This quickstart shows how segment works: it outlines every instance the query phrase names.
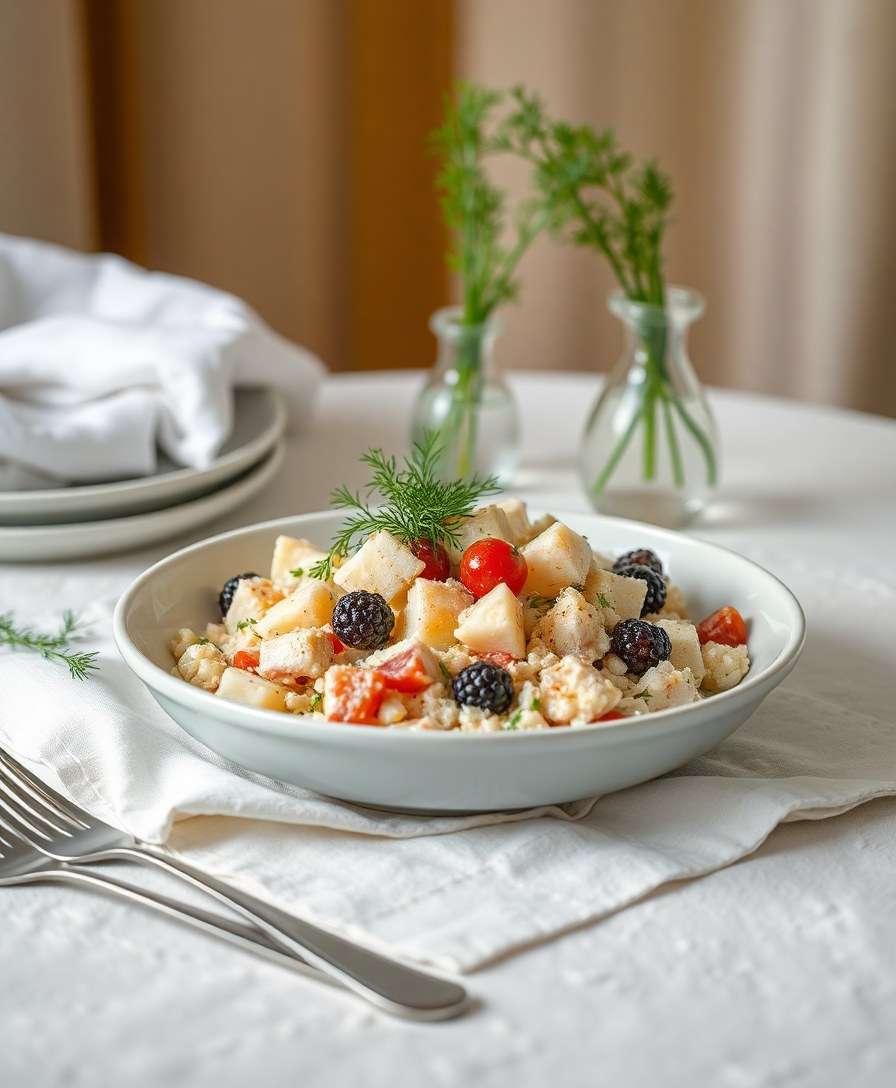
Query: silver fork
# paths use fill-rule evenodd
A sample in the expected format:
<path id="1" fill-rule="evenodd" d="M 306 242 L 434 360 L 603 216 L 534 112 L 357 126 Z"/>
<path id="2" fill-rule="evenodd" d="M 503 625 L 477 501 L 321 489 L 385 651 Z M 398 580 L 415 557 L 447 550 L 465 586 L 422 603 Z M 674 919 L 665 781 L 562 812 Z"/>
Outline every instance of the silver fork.
<path id="1" fill-rule="evenodd" d="M 42 854 L 14 833 L 6 822 L 0 817 L 0 887 L 45 882 L 73 883 L 90 886 L 151 908 L 177 920 L 186 922 L 203 931 L 317 980 L 335 984 L 332 980 L 271 941 L 258 929 L 153 891 L 130 884 L 105 874 L 99 874 L 85 867 L 55 861 Z"/>
<path id="2" fill-rule="evenodd" d="M 208 893 L 243 916 L 280 947 L 302 959 L 383 1010 L 399 1016 L 421 1020 L 438 1020 L 457 1016 L 469 1006 L 466 992 L 459 984 L 419 970 L 347 940 L 274 907 L 100 821 L 61 796 L 37 778 L 6 752 L 0 749 L 0 823 L 34 850 L 57 862 L 79 865 L 102 861 L 125 860 L 157 867 Z"/>

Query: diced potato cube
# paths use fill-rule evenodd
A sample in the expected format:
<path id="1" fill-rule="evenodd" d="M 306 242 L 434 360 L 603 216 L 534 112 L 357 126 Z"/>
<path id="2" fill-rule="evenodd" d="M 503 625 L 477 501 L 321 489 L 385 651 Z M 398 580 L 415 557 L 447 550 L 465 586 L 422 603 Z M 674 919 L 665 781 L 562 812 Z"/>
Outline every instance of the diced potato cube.
<path id="1" fill-rule="evenodd" d="M 669 636 L 672 648 L 669 660 L 677 671 L 689 668 L 698 686 L 702 683 L 706 671 L 696 627 L 691 622 L 664 618 L 656 621 L 656 625 L 664 629 Z"/>
<path id="2" fill-rule="evenodd" d="M 559 656 L 574 655 L 592 662 L 602 658 L 609 650 L 610 641 L 602 622 L 602 613 L 586 601 L 581 593 L 570 587 L 563 591 L 552 608 L 540 619 L 533 632 L 533 638 L 540 640 L 548 649 Z"/>
<path id="3" fill-rule="evenodd" d="M 287 592 L 294 588 L 307 573 L 308 569 L 326 556 L 325 552 L 317 548 L 306 539 L 281 535 L 276 538 L 271 567 L 271 580 L 275 586 Z M 304 574 L 292 574 L 297 570 L 301 570 Z"/>
<path id="4" fill-rule="evenodd" d="M 528 565 L 528 575 L 523 594 L 555 597 L 569 585 L 582 587 L 586 579 L 592 562 L 592 552 L 587 540 L 562 523 L 556 521 L 520 550 Z"/>
<path id="5" fill-rule="evenodd" d="M 478 653 L 501 652 L 507 653 L 518 659 L 525 658 L 525 642 L 522 605 L 505 583 L 499 583 L 485 596 L 461 613 L 455 635 L 457 639 L 470 649 Z"/>
<path id="6" fill-rule="evenodd" d="M 380 530 L 367 538 L 362 547 L 337 570 L 334 576 L 335 583 L 347 592 L 361 589 L 378 593 L 389 603 L 399 597 L 422 571 L 426 565 L 415 556 L 411 550 L 386 530 Z"/>
<path id="7" fill-rule="evenodd" d="M 333 660 L 333 643 L 328 633 L 316 628 L 300 628 L 264 641 L 260 645 L 260 658 L 258 674 L 272 680 L 303 677 L 314 679 L 322 676 Z"/>
<path id="8" fill-rule="evenodd" d="M 241 669 L 230 667 L 224 671 L 216 692 L 217 696 L 253 707 L 281 711 L 287 709 L 287 701 L 288 689 L 270 681 Z"/>
<path id="9" fill-rule="evenodd" d="M 299 628 L 321 627 L 331 621 L 335 601 L 332 594 L 325 583 L 313 580 L 301 585 L 291 594 L 269 609 L 265 614 L 254 626 L 255 633 L 263 639 L 273 638 Z"/>
<path id="10" fill-rule="evenodd" d="M 473 603 L 473 597 L 460 582 L 453 580 L 443 582 L 417 578 L 410 588 L 403 616 L 402 634 L 406 637 L 416 639 L 435 649 L 444 650 L 456 642 L 454 633 L 460 613 Z"/>
<path id="11" fill-rule="evenodd" d="M 533 540 L 558 520 L 551 514 L 545 514 L 540 517 L 530 524 L 526 542 L 527 543 Z"/>
<path id="12" fill-rule="evenodd" d="M 612 570 L 614 559 L 595 550 L 592 550 L 592 565 L 605 570 Z"/>
<path id="13" fill-rule="evenodd" d="M 640 579 L 624 577 L 592 565 L 584 585 L 583 594 L 588 602 L 598 607 L 612 610 L 620 620 L 640 617 L 647 590 L 647 583 Z"/>
<path id="14" fill-rule="evenodd" d="M 282 593 L 274 587 L 269 579 L 259 577 L 248 579 L 240 579 L 225 618 L 225 625 L 229 634 L 234 634 L 241 622 L 253 619 L 259 620 L 272 605 L 282 599 Z"/>
<path id="15" fill-rule="evenodd" d="M 531 526 L 529 521 L 526 504 L 518 498 L 506 498 L 495 504 L 499 509 L 503 510 L 506 516 L 512 537 L 511 541 L 515 546 L 520 547 L 530 539 Z"/>
<path id="16" fill-rule="evenodd" d="M 459 563 L 464 552 L 474 541 L 485 538 L 497 538 L 513 543 L 513 535 L 507 514 L 499 505 L 489 505 L 474 511 L 470 516 L 459 520 L 455 527 L 458 534 L 458 544 L 447 546 L 450 559 L 455 566 Z"/>

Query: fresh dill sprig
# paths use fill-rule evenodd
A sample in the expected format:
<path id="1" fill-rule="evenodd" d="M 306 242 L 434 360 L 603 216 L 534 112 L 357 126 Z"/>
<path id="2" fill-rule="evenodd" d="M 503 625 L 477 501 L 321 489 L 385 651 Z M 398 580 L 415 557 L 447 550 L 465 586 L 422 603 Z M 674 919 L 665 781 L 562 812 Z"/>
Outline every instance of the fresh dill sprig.
<path id="1" fill-rule="evenodd" d="M 359 459 L 372 470 L 365 498 L 342 485 L 331 494 L 331 505 L 351 512 L 334 539 L 327 556 L 306 571 L 311 577 L 325 580 L 331 578 L 334 560 L 346 558 L 368 535 L 384 529 L 407 545 L 420 541 L 428 541 L 433 547 L 459 544 L 458 522 L 471 513 L 479 499 L 501 491 L 496 477 L 474 477 L 443 482 L 437 474 L 441 450 L 438 433 L 428 432 L 420 443 L 415 443 L 411 454 L 399 465 L 394 456 L 387 457 L 381 449 L 371 449 Z M 383 506 L 370 506 L 369 501 L 374 493 L 385 499 Z"/>
<path id="2" fill-rule="evenodd" d="M 462 324 L 472 326 L 483 324 L 497 306 L 514 298 L 518 288 L 516 273 L 520 260 L 535 238 L 548 222 L 539 199 L 525 201 L 518 209 L 508 231 L 506 201 L 503 193 L 488 176 L 485 165 L 487 156 L 499 149 L 495 141 L 496 111 L 502 108 L 504 96 L 499 92 L 467 82 L 460 82 L 452 94 L 446 97 L 443 123 L 431 136 L 432 147 L 442 162 L 437 181 L 445 223 L 454 234 L 454 245 L 449 258 L 458 274 L 462 298 Z"/>
<path id="3" fill-rule="evenodd" d="M 75 614 L 67 609 L 63 614 L 61 625 L 55 634 L 36 633 L 31 627 L 18 625 L 12 612 L 0 613 L 0 644 L 16 649 L 30 649 L 40 653 L 46 660 L 57 660 L 66 663 L 73 679 L 83 680 L 88 678 L 90 673 L 99 668 L 95 659 L 99 656 L 97 651 L 72 651 L 69 643 L 78 636 L 80 624 Z"/>
<path id="4" fill-rule="evenodd" d="M 670 181 L 653 160 L 638 166 L 631 155 L 620 147 L 614 133 L 609 129 L 597 132 L 589 126 L 551 120 L 537 96 L 518 86 L 510 93 L 515 108 L 504 120 L 495 139 L 495 145 L 528 161 L 534 169 L 534 181 L 542 207 L 550 211 L 552 231 L 566 235 L 576 244 L 595 248 L 604 254 L 626 296 L 633 300 L 663 306 L 665 293 L 662 246 L 673 197 Z"/>

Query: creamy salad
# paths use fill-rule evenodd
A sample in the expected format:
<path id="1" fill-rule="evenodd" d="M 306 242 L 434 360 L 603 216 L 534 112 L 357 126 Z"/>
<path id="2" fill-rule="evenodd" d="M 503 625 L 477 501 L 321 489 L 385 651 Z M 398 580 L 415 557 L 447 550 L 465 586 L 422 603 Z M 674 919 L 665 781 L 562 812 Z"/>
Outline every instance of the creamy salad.
<path id="1" fill-rule="evenodd" d="M 422 730 L 510 731 L 573 727 L 647 714 L 696 701 L 738 685 L 750 669 L 746 622 L 730 604 L 697 622 L 689 616 L 682 589 L 670 580 L 658 555 L 644 547 L 613 558 L 593 549 L 590 541 L 550 515 L 531 522 L 524 502 L 511 498 L 483 505 L 452 521 L 444 543 L 434 537 L 408 540 L 384 527 L 369 533 L 349 555 L 324 551 L 303 538 L 276 537 L 269 575 L 247 572 L 230 578 L 219 594 L 221 616 L 200 630 L 180 629 L 170 642 L 176 676 L 219 697 L 252 706 L 339 723 Z"/>

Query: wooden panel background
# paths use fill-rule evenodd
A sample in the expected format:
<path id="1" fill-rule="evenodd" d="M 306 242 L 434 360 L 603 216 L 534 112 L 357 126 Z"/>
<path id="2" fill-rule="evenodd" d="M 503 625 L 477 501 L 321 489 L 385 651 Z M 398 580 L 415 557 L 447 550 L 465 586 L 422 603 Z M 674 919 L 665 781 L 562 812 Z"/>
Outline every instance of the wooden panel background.
<path id="1" fill-rule="evenodd" d="M 333 369 L 427 366 L 435 348 L 426 323 L 431 311 L 446 302 L 449 284 L 431 158 L 425 154 L 427 133 L 438 123 L 442 99 L 453 78 L 453 3 L 449 0 L 252 0 L 176 0 L 82 0 L 94 146 L 98 245 L 156 268 L 196 277 L 244 296 L 276 329 L 314 349 Z"/>

